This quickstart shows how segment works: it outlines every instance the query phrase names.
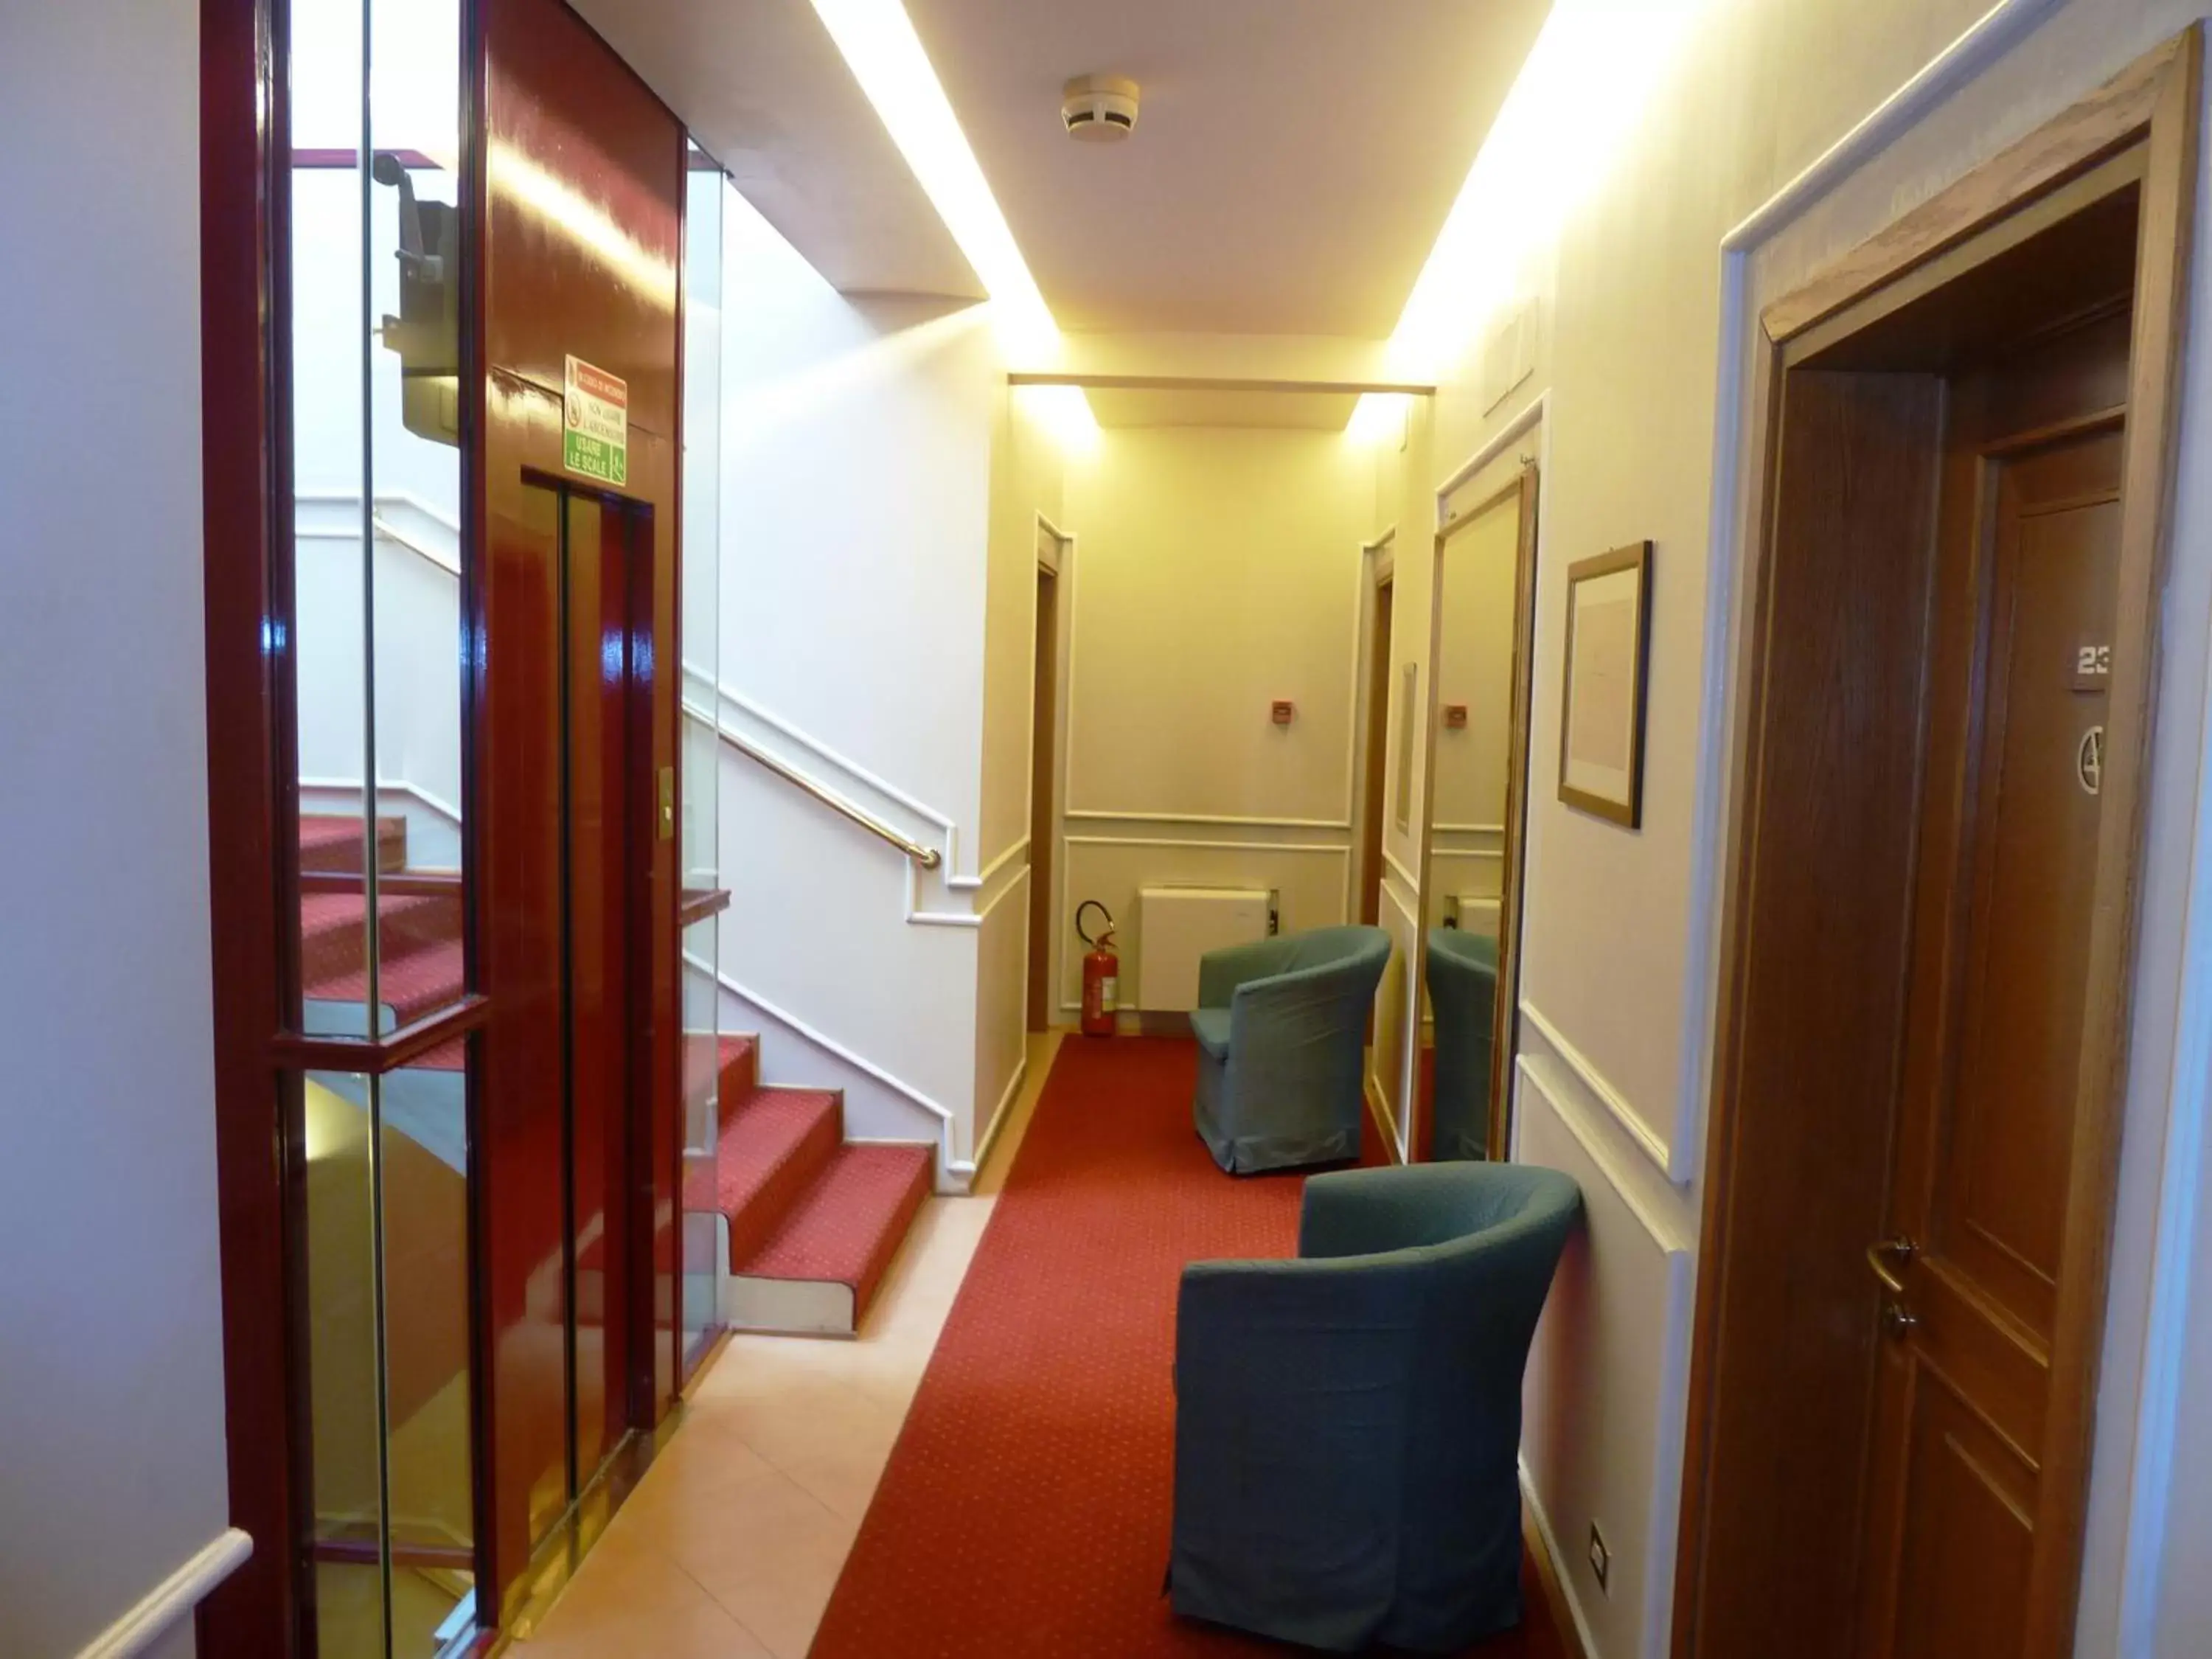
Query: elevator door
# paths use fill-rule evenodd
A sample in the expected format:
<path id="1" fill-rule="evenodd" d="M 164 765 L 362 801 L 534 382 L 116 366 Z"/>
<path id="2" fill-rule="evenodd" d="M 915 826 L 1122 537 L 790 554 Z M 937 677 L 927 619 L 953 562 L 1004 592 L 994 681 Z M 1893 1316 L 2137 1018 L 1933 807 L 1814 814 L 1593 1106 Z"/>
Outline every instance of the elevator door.
<path id="1" fill-rule="evenodd" d="M 486 894 L 484 951 L 503 1017 L 486 1035 L 486 1192 L 493 1407 L 492 1510 L 497 1520 L 500 1618 L 531 1579 L 526 1566 L 554 1535 L 651 1398 L 635 1372 L 653 1351 L 634 1328 L 645 1307 L 637 1283 L 648 1249 L 636 1237 L 651 1206 L 631 1200 L 649 1170 L 640 1143 L 647 1106 L 641 970 L 655 801 L 648 732 L 651 509 L 532 476 L 495 503 L 489 540 L 483 765 L 489 784 L 480 858 Z"/>
<path id="2" fill-rule="evenodd" d="M 649 858 L 653 805 L 642 676 L 634 658 L 650 590 L 639 591 L 651 550 L 649 512 L 572 491 L 563 513 L 564 643 L 562 702 L 564 716 L 564 802 L 568 1102 L 568 1233 L 571 1272 L 572 1497 L 591 1481 L 633 1420 L 629 1358 L 635 1268 L 630 1194 L 644 1170 L 647 1152 L 640 1135 L 645 1096 L 636 1063 L 644 1021 L 633 970 L 635 929 L 643 922 L 642 869 Z"/>

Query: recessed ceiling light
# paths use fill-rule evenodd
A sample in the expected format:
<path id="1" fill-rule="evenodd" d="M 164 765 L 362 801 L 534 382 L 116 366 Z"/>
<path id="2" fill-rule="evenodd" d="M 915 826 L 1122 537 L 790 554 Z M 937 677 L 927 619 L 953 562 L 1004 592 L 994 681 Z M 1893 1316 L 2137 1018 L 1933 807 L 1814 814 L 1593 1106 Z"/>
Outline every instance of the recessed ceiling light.
<path id="1" fill-rule="evenodd" d="M 1000 337 L 1012 356 L 1032 362 L 1048 362 L 1056 353 L 1059 332 L 900 0 L 811 0 L 815 9 L 950 233 L 992 300 Z"/>

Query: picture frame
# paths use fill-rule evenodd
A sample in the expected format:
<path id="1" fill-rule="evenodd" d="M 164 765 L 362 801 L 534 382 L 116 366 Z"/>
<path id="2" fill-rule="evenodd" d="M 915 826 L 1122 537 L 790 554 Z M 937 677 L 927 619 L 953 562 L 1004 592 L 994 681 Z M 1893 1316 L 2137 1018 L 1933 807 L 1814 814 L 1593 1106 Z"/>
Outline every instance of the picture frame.
<path id="1" fill-rule="evenodd" d="M 1653 544 L 1648 539 L 1578 562 L 1567 571 L 1565 653 L 1563 674 L 1558 797 L 1570 806 L 1632 830 L 1640 829 Z"/>

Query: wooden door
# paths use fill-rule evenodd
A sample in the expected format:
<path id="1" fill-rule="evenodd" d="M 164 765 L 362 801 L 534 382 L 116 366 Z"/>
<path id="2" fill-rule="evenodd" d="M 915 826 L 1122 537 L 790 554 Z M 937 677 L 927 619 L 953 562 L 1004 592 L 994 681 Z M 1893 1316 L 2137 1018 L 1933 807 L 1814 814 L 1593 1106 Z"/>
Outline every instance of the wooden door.
<path id="1" fill-rule="evenodd" d="M 1379 915 L 1391 675 L 1391 647 L 1395 590 L 1393 580 L 1386 577 L 1375 586 L 1367 654 L 1367 711 L 1364 774 L 1361 810 L 1358 920 L 1365 926 L 1376 926 Z"/>
<path id="2" fill-rule="evenodd" d="M 1957 385 L 1947 464 L 1946 558 L 1937 592 L 1937 637 L 1901 1097 L 1884 1231 L 1867 1243 L 1866 1267 L 1884 1333 L 1870 1443 L 1859 1651 L 1869 1659 L 2017 1659 L 2026 1648 L 2033 1581 L 2055 1567 L 2040 1520 L 2053 1406 L 2050 1366 L 2068 1226 L 2100 1224 L 2067 1214 L 2085 1026 L 2093 1012 L 2089 953 L 2119 561 L 2126 317 L 2082 330 Z"/>
<path id="3" fill-rule="evenodd" d="M 1045 1032 L 1052 1024 L 1055 965 L 1052 954 L 1052 921 L 1055 841 L 1054 781 L 1056 775 L 1058 647 L 1057 574 L 1041 563 L 1036 573 L 1030 785 L 1028 1000 L 1028 1030 Z"/>

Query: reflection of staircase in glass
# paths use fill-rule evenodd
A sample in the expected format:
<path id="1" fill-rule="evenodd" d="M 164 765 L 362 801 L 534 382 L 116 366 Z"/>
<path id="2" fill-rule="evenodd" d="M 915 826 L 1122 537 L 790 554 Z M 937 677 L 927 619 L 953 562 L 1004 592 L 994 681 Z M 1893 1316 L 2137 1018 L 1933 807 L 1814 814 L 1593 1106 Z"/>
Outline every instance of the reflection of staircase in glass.
<path id="1" fill-rule="evenodd" d="M 384 1131 L 379 1152 L 386 1285 L 406 1288 L 385 1298 L 382 1342 L 389 1531 L 390 1653 L 431 1655 L 471 1621 L 473 1562 L 468 1325 L 465 1039 L 458 1039 L 378 1079 Z M 385 1589 L 374 1457 L 376 1354 L 368 1246 L 368 1079 L 350 1073 L 314 1073 L 306 1085 L 308 1251 L 316 1385 L 315 1567 L 323 1659 L 384 1655 Z M 300 968 L 309 1030 L 356 1035 L 366 1031 L 368 908 L 362 869 L 367 826 L 359 816 L 302 815 Z M 377 819 L 379 1030 L 388 1032 L 456 1002 L 465 991 L 459 873 L 410 869 L 404 819 Z"/>
<path id="2" fill-rule="evenodd" d="M 842 1091 L 761 1085 L 755 1038 L 694 1035 L 687 1038 L 685 1091 L 692 1124 L 684 1192 L 688 1261 L 712 1260 L 716 1268 L 715 1297 L 720 1322 L 738 1329 L 828 1335 L 855 1334 L 933 1181 L 934 1149 L 922 1143 L 850 1142 L 845 1139 Z M 691 1230 L 711 1232 L 712 1249 L 689 1248 L 702 1242 Z M 717 1124 L 709 1151 L 703 1126 Z"/>
<path id="3" fill-rule="evenodd" d="M 458 1001 L 465 990 L 462 933 L 462 890 L 458 872 L 410 870 L 407 866 L 405 823 L 396 817 L 377 820 L 379 972 L 377 1030 L 386 1034 Z M 357 817 L 304 815 L 301 820 L 301 964 L 307 1030 L 323 1035 L 366 1036 L 368 985 L 364 893 L 362 870 L 365 828 Z M 458 1044 L 451 1065 L 459 1066 Z"/>

